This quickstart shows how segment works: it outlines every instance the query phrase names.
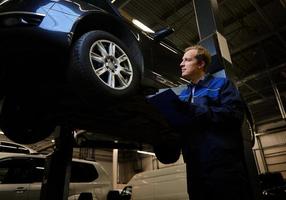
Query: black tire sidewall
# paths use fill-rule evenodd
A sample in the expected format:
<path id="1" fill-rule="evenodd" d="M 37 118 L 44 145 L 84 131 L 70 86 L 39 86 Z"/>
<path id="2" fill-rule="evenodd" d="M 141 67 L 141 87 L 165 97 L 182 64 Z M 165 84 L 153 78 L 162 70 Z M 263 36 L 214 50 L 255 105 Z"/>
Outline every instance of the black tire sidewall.
<path id="1" fill-rule="evenodd" d="M 180 147 L 174 144 L 175 145 L 165 145 L 164 143 L 162 144 L 158 144 L 153 146 L 154 152 L 157 158 L 161 163 L 165 164 L 169 164 L 174 163 L 179 159 L 181 150 Z"/>
<path id="2" fill-rule="evenodd" d="M 23 105 L 20 104 L 17 97 L 6 96 L 3 101 L 3 106 L 1 111 L 0 120 L 0 126 L 6 137 L 15 142 L 22 144 L 30 144 L 38 142 L 50 136 L 56 126 L 53 124 L 49 124 L 40 116 L 34 114 L 32 109 L 23 109 L 27 111 L 22 110 Z"/>
<path id="3" fill-rule="evenodd" d="M 72 50 L 71 60 L 70 67 L 68 73 L 68 78 L 71 83 L 77 88 L 80 93 L 86 96 L 91 96 L 100 94 L 102 98 L 106 97 L 119 98 L 127 96 L 134 93 L 139 85 L 140 81 L 140 74 L 139 67 L 135 66 L 135 62 L 134 62 L 129 50 L 119 39 L 112 35 L 104 31 L 91 31 L 81 36 L 76 42 Z M 133 78 L 130 84 L 127 88 L 120 90 L 113 89 L 108 86 L 101 81 L 94 72 L 90 59 L 89 52 L 93 44 L 99 40 L 107 40 L 113 42 L 121 48 L 125 52 L 129 59 L 131 63 L 133 71 Z"/>

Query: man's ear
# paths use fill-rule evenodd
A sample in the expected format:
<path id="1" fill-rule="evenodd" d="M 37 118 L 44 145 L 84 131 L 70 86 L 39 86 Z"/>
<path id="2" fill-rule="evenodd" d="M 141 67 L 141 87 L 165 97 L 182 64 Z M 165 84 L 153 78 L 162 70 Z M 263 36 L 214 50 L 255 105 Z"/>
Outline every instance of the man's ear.
<path id="1" fill-rule="evenodd" d="M 198 62 L 198 66 L 201 70 L 201 68 L 205 68 L 206 63 L 204 62 L 206 61 L 201 60 L 199 61 Z"/>

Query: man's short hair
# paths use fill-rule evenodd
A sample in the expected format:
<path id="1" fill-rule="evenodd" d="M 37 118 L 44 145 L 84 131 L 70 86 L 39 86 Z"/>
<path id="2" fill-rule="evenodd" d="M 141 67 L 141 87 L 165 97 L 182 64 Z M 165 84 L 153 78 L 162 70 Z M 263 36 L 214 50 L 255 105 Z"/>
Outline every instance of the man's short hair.
<path id="1" fill-rule="evenodd" d="M 186 52 L 190 50 L 197 50 L 196 60 L 197 59 L 199 61 L 204 61 L 205 63 L 205 69 L 207 69 L 207 68 L 211 62 L 211 56 L 208 50 L 202 46 L 200 45 L 196 45 L 188 47 L 185 49 L 185 53 Z"/>

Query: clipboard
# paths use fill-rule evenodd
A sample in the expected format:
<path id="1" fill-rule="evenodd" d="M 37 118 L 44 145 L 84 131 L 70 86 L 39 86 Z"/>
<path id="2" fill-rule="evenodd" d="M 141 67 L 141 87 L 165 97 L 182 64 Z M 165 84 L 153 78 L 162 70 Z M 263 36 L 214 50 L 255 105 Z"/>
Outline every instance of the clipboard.
<path id="1" fill-rule="evenodd" d="M 183 111 L 178 108 L 178 106 L 181 102 L 176 93 L 171 89 L 167 89 L 150 97 L 147 97 L 147 102 L 157 109 L 163 116 L 166 120 L 172 127 L 177 128 L 184 127 L 189 124 L 191 119 L 190 114 L 191 113 L 185 112 L 181 112 Z"/>

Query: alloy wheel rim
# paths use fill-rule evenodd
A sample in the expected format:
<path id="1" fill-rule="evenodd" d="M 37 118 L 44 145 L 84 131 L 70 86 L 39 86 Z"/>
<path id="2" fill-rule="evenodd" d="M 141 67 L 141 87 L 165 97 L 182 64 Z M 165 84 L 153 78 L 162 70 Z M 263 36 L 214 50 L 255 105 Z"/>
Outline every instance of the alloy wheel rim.
<path id="1" fill-rule="evenodd" d="M 99 79 L 103 83 L 109 87 L 116 90 L 123 90 L 129 87 L 132 81 L 133 77 L 133 69 L 130 60 L 125 51 L 121 48 L 115 43 L 111 41 L 107 40 L 98 40 L 91 46 L 89 54 L 91 64 L 94 72 Z"/>

